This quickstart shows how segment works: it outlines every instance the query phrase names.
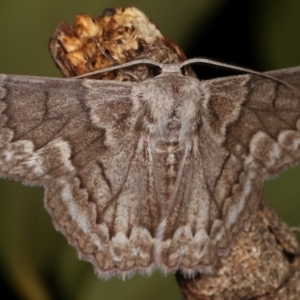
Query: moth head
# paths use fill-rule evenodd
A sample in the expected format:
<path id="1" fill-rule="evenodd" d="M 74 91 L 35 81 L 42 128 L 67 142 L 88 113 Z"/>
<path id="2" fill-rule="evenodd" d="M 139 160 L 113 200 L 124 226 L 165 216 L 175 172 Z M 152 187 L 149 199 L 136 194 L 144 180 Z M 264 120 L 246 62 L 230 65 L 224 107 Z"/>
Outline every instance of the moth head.
<path id="1" fill-rule="evenodd" d="M 141 59 L 133 61 L 111 67 L 91 72 L 74 77 L 75 78 L 77 79 L 82 78 L 88 76 L 96 75 L 101 73 L 105 73 L 130 67 L 133 66 L 142 64 L 151 66 L 155 68 L 154 75 L 157 76 L 168 76 L 171 74 L 181 75 L 185 75 L 186 72 L 184 67 L 183 67 L 178 63 L 170 63 L 168 64 L 160 63 L 156 61 L 148 59 Z"/>

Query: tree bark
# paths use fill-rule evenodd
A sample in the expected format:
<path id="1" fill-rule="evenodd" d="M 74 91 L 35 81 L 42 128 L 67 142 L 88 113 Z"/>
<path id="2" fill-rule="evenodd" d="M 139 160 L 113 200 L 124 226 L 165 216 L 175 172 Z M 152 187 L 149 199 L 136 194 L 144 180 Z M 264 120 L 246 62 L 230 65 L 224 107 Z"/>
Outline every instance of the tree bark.
<path id="1" fill-rule="evenodd" d="M 176 275 L 177 281 L 180 287 L 184 299 L 189 300 L 203 299 L 224 300 L 253 299 L 268 300 L 272 299 L 285 300 L 299 299 L 300 295 L 300 258 L 299 254 L 300 250 L 299 244 L 295 236 L 288 227 L 278 216 L 272 208 L 264 202 L 259 209 L 238 239 L 228 256 L 221 258 L 216 272 L 213 276 L 199 275 L 194 278 L 187 278 L 178 272 Z"/>

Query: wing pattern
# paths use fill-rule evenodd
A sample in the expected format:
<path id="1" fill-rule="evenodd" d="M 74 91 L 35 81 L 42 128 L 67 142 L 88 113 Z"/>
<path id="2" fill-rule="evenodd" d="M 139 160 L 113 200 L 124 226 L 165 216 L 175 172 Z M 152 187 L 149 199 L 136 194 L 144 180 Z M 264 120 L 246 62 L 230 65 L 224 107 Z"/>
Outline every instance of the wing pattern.
<path id="1" fill-rule="evenodd" d="M 131 274 L 135 271 L 148 272 L 157 267 L 169 272 L 179 270 L 191 275 L 197 272 L 212 272 L 218 256 L 227 254 L 232 243 L 261 201 L 263 180 L 275 175 L 298 162 L 300 157 L 300 118 L 299 96 L 300 68 L 267 73 L 289 84 L 285 84 L 255 75 L 246 75 L 203 81 L 179 75 L 162 76 L 137 83 L 105 81 L 58 79 L 4 75 L 0 75 L 0 171 L 3 176 L 45 187 L 45 204 L 53 219 L 54 224 L 76 248 L 81 257 L 92 262 L 99 275 L 103 276 Z"/>

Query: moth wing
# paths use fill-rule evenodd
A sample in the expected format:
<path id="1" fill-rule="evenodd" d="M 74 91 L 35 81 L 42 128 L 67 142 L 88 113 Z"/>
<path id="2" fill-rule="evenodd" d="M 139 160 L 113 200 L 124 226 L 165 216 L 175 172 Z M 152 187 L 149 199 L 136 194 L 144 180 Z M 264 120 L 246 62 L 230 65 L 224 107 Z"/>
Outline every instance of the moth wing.
<path id="1" fill-rule="evenodd" d="M 131 274 L 135 270 L 147 272 L 153 268 L 153 240 L 147 229 L 140 225 L 140 201 L 144 191 L 138 183 L 145 184 L 143 169 L 144 165 L 136 149 L 139 135 L 135 132 L 136 118 L 140 109 L 138 100 L 139 88 L 136 84 L 110 81 L 59 79 L 19 76 L 1 75 L 0 80 L 0 175 L 32 184 L 45 185 L 45 204 L 52 217 L 54 224 L 76 248 L 81 257 L 92 262 L 97 272 L 103 276 Z"/>
<path id="2" fill-rule="evenodd" d="M 239 119 L 228 127 L 228 131 L 225 146 L 229 151 L 244 162 L 245 167 L 258 170 L 264 178 L 272 177 L 291 166 L 295 165 L 300 159 L 300 71 L 300 67 L 274 71 L 265 73 L 288 84 L 285 84 L 269 79 L 253 75 L 249 75 L 247 99 L 243 104 Z"/>
<path id="3" fill-rule="evenodd" d="M 286 69 L 265 73 L 284 82 L 285 84 L 278 81 L 254 75 L 237 76 L 247 78 L 244 86 L 248 89 L 245 98 L 241 105 L 241 109 L 238 118 L 226 127 L 226 137 L 224 141 L 224 147 L 228 152 L 230 158 L 236 161 L 235 166 L 239 166 L 239 170 L 234 177 L 231 165 L 228 169 L 225 165 L 216 182 L 213 190 L 216 199 L 222 203 L 221 215 L 226 228 L 235 236 L 244 227 L 242 226 L 257 208 L 262 196 L 262 184 L 265 179 L 276 176 L 282 171 L 298 163 L 300 158 L 300 67 Z M 220 197 L 224 188 L 228 191 Z"/>
<path id="4" fill-rule="evenodd" d="M 297 163 L 300 158 L 300 102 L 299 90 L 300 78 L 300 67 L 266 73 L 288 83 L 287 85 L 273 80 L 254 75 L 243 75 L 198 82 L 202 97 L 198 101 L 200 109 L 201 126 L 196 137 L 193 141 L 191 147 L 194 151 L 187 151 L 185 161 L 182 165 L 180 181 L 177 198 L 173 203 L 165 220 L 161 225 L 158 231 L 159 244 L 156 248 L 156 258 L 166 271 L 181 269 L 184 273 L 193 275 L 197 272 L 212 272 L 217 256 L 227 254 L 234 240 L 242 230 L 261 200 L 263 180 L 277 174 L 281 171 Z"/>
<path id="5" fill-rule="evenodd" d="M 1 140 L 0 172 L 5 176 L 10 177 L 34 184 L 42 184 L 48 180 L 62 176 L 83 168 L 90 162 L 106 151 L 118 139 L 121 144 L 131 132 L 132 110 L 134 110 L 134 101 L 131 97 L 132 85 L 115 82 L 47 78 L 7 75 L 0 76 Z"/>

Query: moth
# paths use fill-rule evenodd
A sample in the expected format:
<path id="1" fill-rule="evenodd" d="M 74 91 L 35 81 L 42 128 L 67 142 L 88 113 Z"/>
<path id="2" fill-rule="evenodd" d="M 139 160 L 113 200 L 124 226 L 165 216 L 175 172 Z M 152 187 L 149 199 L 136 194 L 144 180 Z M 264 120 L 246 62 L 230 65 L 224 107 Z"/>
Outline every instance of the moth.
<path id="1" fill-rule="evenodd" d="M 77 250 L 80 257 L 92 263 L 97 273 L 104 278 L 114 275 L 126 276 L 137 272 L 148 273 L 157 268 L 167 272 L 179 271 L 189 276 L 198 272 L 212 273 L 219 257 L 228 254 L 232 245 L 262 200 L 262 181 L 297 163 L 300 159 L 300 67 L 264 73 L 252 72 L 247 74 L 202 81 L 183 75 L 184 66 L 194 63 L 214 64 L 244 71 L 248 70 L 204 59 L 192 59 L 179 64 L 165 64 L 143 59 L 105 70 L 106 72 L 138 64 L 144 64 L 160 67 L 161 75 L 139 82 L 120 82 L 105 80 L 60 79 L 0 74 L 0 176 L 18 180 L 31 185 L 42 185 L 45 189 L 45 205 L 53 220 L 55 226 Z"/>

